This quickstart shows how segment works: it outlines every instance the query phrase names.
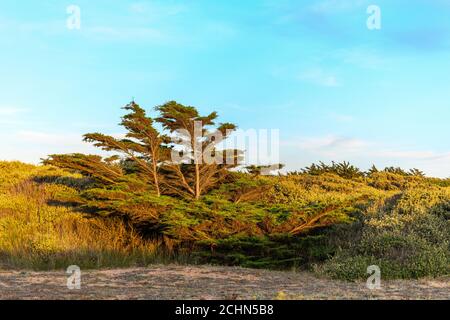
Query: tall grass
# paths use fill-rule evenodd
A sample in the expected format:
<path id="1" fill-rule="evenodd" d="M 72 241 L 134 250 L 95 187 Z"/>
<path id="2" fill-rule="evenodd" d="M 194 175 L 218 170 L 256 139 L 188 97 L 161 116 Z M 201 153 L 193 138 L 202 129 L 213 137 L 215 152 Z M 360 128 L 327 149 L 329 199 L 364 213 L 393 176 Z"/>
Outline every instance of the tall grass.
<path id="1" fill-rule="evenodd" d="M 142 239 L 129 225 L 118 219 L 102 219 L 90 217 L 75 211 L 66 206 L 51 204 L 51 200 L 60 192 L 77 192 L 73 188 L 62 185 L 41 183 L 34 182 L 32 178 L 36 176 L 44 177 L 59 176 L 76 179 L 81 177 L 63 172 L 57 169 L 46 167 L 37 167 L 15 162 L 0 162 L 0 268 L 8 268 L 33 269 L 37 270 L 65 268 L 70 265 L 77 265 L 84 269 L 91 268 L 145 266 L 152 263 L 181 262 L 185 261 L 182 255 L 171 252 L 165 244 L 164 239 L 151 241 Z"/>

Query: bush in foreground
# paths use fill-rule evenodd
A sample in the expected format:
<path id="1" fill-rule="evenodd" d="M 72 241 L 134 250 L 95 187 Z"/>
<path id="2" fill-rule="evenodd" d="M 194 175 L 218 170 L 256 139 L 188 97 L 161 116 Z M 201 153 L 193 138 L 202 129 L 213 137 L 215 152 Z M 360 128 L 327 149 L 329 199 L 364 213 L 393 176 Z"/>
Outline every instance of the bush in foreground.
<path id="1" fill-rule="evenodd" d="M 340 243 L 341 249 L 326 263 L 316 268 L 319 272 L 336 278 L 350 280 L 367 278 L 366 270 L 368 265 L 378 265 L 381 269 L 383 279 L 404 278 L 417 278 L 429 276 L 438 276 L 450 274 L 450 222 L 448 218 L 449 191 L 431 187 L 426 190 L 408 190 L 393 199 L 387 199 L 380 204 L 374 205 L 362 219 L 361 228 L 348 230 L 353 236 L 350 241 Z"/>

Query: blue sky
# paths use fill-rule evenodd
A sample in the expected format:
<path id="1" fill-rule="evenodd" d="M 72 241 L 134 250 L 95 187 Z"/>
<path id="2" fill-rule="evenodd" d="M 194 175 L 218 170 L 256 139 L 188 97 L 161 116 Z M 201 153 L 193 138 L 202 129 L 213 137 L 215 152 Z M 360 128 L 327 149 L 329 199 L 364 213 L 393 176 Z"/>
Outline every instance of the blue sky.
<path id="1" fill-rule="evenodd" d="M 1 0 L 0 8 L 0 159 L 35 162 L 50 153 L 91 152 L 96 151 L 80 140 L 83 133 L 97 131 L 115 134 L 123 132 L 117 124 L 122 113 L 121 107 L 135 97 L 136 101 L 149 110 L 154 106 L 169 100 L 196 106 L 203 112 L 218 111 L 222 120 L 237 123 L 241 129 L 281 129 L 281 161 L 294 170 L 316 161 L 347 160 L 365 169 L 373 163 L 381 167 L 389 165 L 421 168 L 429 175 L 450 177 L 450 18 L 450 0 L 332 0 L 302 1 L 287 0 L 167 1 L 84 0 L 62 1 Z M 81 8 L 81 30 L 70 30 L 66 27 L 67 7 L 73 3 Z M 369 30 L 366 25 L 368 5 L 381 7 L 381 30 Z"/>

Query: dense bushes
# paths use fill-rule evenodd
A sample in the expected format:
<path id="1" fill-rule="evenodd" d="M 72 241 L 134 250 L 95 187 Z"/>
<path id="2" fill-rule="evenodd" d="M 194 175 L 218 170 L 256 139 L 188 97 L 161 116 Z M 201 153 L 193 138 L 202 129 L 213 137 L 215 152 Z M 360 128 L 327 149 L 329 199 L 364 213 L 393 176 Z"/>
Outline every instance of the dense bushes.
<path id="1" fill-rule="evenodd" d="M 432 188 L 428 190 L 409 190 L 393 198 L 388 198 L 380 204 L 374 205 L 362 218 L 362 225 L 358 229 L 347 230 L 352 236 L 348 242 L 340 243 L 342 247 L 331 260 L 318 268 L 322 272 L 334 277 L 352 280 L 366 277 L 366 268 L 370 265 L 376 265 L 380 266 L 383 278 L 416 278 L 426 276 L 436 276 L 450 273 L 450 223 L 448 219 L 448 207 L 449 191 Z"/>
<path id="2" fill-rule="evenodd" d="M 232 265 L 239 265 L 244 267 L 257 268 L 284 269 L 292 268 L 296 269 L 300 268 L 304 268 L 318 262 L 324 261 L 333 254 L 333 248 L 328 245 L 325 235 L 310 235 L 302 237 L 298 237 L 287 234 L 280 234 L 271 236 L 238 238 L 232 237 L 222 240 L 216 241 L 213 247 L 208 246 L 202 247 L 195 254 L 201 261 L 219 264 Z"/>

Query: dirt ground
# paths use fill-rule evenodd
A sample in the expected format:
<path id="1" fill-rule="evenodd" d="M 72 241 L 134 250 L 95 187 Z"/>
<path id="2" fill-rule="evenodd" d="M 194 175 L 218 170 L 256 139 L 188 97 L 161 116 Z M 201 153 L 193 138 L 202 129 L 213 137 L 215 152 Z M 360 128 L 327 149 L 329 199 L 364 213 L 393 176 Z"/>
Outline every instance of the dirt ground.
<path id="1" fill-rule="evenodd" d="M 81 271 L 81 289 L 68 290 L 67 283 L 68 276 L 65 271 L 45 272 L 17 271 L 0 271 L 0 299 L 141 299 L 149 300 L 162 299 L 325 299 L 450 299 L 450 278 L 398 281 L 382 281 L 380 290 L 368 290 L 364 282 L 356 283 L 344 282 L 318 278 L 311 273 L 303 272 L 284 272 L 227 267 L 162 265 L 150 266 L 152 267 L 115 270 Z"/>

